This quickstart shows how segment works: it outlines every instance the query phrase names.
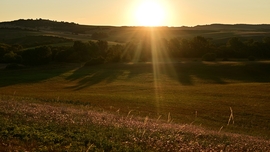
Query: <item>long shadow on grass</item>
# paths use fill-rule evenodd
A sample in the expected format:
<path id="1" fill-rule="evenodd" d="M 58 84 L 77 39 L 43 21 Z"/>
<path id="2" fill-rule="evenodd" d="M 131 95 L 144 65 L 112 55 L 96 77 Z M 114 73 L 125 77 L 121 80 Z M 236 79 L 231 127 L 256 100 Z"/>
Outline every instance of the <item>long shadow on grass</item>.
<path id="1" fill-rule="evenodd" d="M 183 81 L 183 77 L 189 77 L 190 84 L 194 84 L 196 80 L 193 79 L 198 79 L 205 83 L 224 84 L 230 83 L 231 81 L 248 82 L 270 82 L 270 62 L 187 62 L 189 63 L 174 64 L 174 68 L 177 74 L 176 76 L 171 75 L 170 74 L 171 78 L 177 79 L 182 84 L 187 81 Z"/>
<path id="2" fill-rule="evenodd" d="M 67 78 L 67 80 L 74 81 L 74 80 L 78 80 L 78 84 L 75 86 L 69 87 L 69 88 L 77 90 L 83 89 L 83 88 L 97 84 L 101 82 L 111 83 L 112 82 L 120 75 L 122 74 L 121 71 L 115 71 L 113 72 L 109 70 L 99 69 L 101 70 L 97 70 L 89 69 L 91 70 L 85 68 L 81 68 L 76 71 L 75 71 L 73 75 Z M 88 71 L 87 72 L 87 73 L 84 72 Z"/>
<path id="3" fill-rule="evenodd" d="M 0 87 L 3 87 L 18 84 L 38 83 L 38 82 L 46 80 L 60 75 L 68 71 L 72 70 L 78 66 L 79 65 L 63 64 L 53 64 L 55 65 L 50 65 L 31 67 L 27 67 L 23 69 L 13 70 L 0 69 Z"/>
<path id="4" fill-rule="evenodd" d="M 79 90 L 102 82 L 105 83 L 111 83 L 118 79 L 123 79 L 124 81 L 128 81 L 133 78 L 137 76 L 136 83 L 144 83 L 145 79 L 140 79 L 140 75 L 148 74 L 152 77 L 146 79 L 155 79 L 162 82 L 162 75 L 168 76 L 170 78 L 177 81 L 182 85 L 191 86 L 197 83 L 202 83 L 225 84 L 232 82 L 230 81 L 249 82 L 270 82 L 270 63 L 252 62 L 183 62 L 181 63 L 158 63 L 154 65 L 150 63 L 122 64 L 111 64 L 88 67 L 83 67 L 76 70 L 73 74 L 66 78 L 67 80 L 72 81 L 78 81 L 77 85 L 70 87 L 72 89 Z"/>
<path id="5" fill-rule="evenodd" d="M 270 82 L 270 62 L 250 62 L 246 61 L 238 62 L 200 62 L 188 61 L 190 62 L 170 63 L 156 63 L 156 71 L 158 71 L 158 74 L 168 76 L 172 79 L 178 81 L 181 85 L 190 86 L 197 84 L 205 83 L 210 84 L 225 84 L 233 82 L 231 81 L 244 82 L 258 82 L 262 83 L 266 82 Z M 155 70 L 152 71 L 155 72 Z"/>
<path id="6" fill-rule="evenodd" d="M 78 81 L 76 85 L 68 88 L 78 90 L 88 87 L 89 87 L 102 82 L 106 84 L 114 82 L 117 79 L 121 79 L 121 77 L 126 80 L 137 76 L 138 75 L 145 73 L 152 73 L 152 69 L 150 64 L 140 63 L 138 64 L 108 64 L 95 66 L 83 67 L 78 69 L 70 76 L 66 78 L 66 80 L 73 81 Z"/>

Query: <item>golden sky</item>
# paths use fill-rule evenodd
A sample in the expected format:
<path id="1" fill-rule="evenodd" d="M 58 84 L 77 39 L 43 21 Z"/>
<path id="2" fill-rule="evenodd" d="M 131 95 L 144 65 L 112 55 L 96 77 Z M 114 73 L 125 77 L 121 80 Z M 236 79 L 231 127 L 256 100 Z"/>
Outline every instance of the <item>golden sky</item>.
<path id="1" fill-rule="evenodd" d="M 214 23 L 235 24 L 239 23 L 254 24 L 270 24 L 270 8 L 270 0 L 259 0 L 255 1 L 251 0 L 76 0 L 78 1 L 72 0 L 1 0 L 0 5 L 0 21 L 8 21 L 20 19 L 33 19 L 40 18 L 61 21 L 73 22 L 81 24 L 94 25 L 134 26 L 142 25 L 175 26 L 190 26 L 210 24 Z"/>

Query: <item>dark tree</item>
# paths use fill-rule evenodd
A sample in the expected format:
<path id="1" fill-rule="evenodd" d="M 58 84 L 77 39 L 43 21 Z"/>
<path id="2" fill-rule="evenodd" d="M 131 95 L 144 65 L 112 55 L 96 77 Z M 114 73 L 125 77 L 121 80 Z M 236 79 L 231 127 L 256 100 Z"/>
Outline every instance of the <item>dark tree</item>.
<path id="1" fill-rule="evenodd" d="M 205 54 L 209 52 L 210 52 L 210 44 L 208 40 L 204 37 L 200 36 L 197 36 L 193 38 L 191 42 L 191 53 L 193 57 L 200 57 Z"/>
<path id="2" fill-rule="evenodd" d="M 167 44 L 170 51 L 170 54 L 175 57 L 179 57 L 183 56 L 182 51 L 180 51 L 181 49 L 181 44 L 179 39 L 177 38 L 173 38 L 169 40 Z"/>
<path id="3" fill-rule="evenodd" d="M 73 47 L 74 52 L 71 54 L 74 56 L 76 56 L 77 60 L 81 62 L 84 62 L 92 59 L 93 58 L 97 57 L 97 56 L 99 53 L 99 45 L 98 47 L 97 43 L 90 41 L 87 43 L 86 43 L 79 41 L 75 41 Z"/>
<path id="4" fill-rule="evenodd" d="M 180 50 L 179 50 L 181 55 L 184 55 L 179 57 L 192 57 L 191 46 L 191 42 L 187 39 L 181 39 L 180 44 Z"/>
<path id="5" fill-rule="evenodd" d="M 107 52 L 106 62 L 120 62 L 122 59 L 122 55 L 124 51 L 124 47 L 122 45 L 116 44 L 118 45 L 114 45 L 109 48 Z"/>
<path id="6" fill-rule="evenodd" d="M 107 41 L 100 40 L 99 39 L 96 43 L 98 47 L 98 55 L 102 57 L 105 57 L 106 55 L 107 49 L 108 51 L 109 46 Z"/>
<path id="7" fill-rule="evenodd" d="M 245 45 L 239 38 L 235 37 L 230 39 L 229 39 L 227 43 L 228 50 L 229 49 L 231 49 L 234 53 L 234 57 L 239 57 L 237 58 L 241 57 L 245 57 L 248 56 L 244 53 L 246 53 L 245 50 Z"/>
<path id="8" fill-rule="evenodd" d="M 35 48 L 36 49 L 31 49 L 23 51 L 22 56 L 23 60 L 26 64 L 37 65 L 45 64 L 50 62 L 52 58 L 52 52 L 50 47 L 44 46 L 43 47 Z"/>

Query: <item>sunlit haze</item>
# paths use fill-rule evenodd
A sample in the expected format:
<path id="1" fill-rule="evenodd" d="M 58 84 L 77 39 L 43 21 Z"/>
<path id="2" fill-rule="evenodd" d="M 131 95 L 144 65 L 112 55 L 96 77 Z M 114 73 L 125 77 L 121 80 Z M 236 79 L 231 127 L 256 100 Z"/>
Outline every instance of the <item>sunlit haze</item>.
<path id="1" fill-rule="evenodd" d="M 141 1 L 138 6 L 134 7 L 137 9 L 135 12 L 137 24 L 144 26 L 158 26 L 165 25 L 166 12 L 168 12 L 169 11 L 164 9 L 166 8 L 161 6 L 163 6 L 159 1 L 153 0 L 147 0 L 145 1 Z"/>
<path id="2" fill-rule="evenodd" d="M 10 21 L 20 19 L 34 19 L 38 18 L 62 21 L 73 22 L 81 24 L 94 25 L 134 26 L 192 26 L 216 23 L 233 24 L 241 23 L 252 24 L 270 24 L 270 19 L 267 14 L 270 14 L 270 1 L 268 0 L 253 1 L 241 0 L 194 0 L 190 1 L 178 0 L 97 0 L 82 0 L 78 1 L 70 0 L 40 0 L 36 1 L 32 0 L 1 0 L 0 7 L 0 21 Z"/>

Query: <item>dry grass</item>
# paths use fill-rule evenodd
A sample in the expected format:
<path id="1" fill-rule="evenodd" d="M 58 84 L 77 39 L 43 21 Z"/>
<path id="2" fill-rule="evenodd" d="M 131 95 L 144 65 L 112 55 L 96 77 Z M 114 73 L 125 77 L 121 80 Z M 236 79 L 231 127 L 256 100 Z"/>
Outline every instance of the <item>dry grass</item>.
<path id="1" fill-rule="evenodd" d="M 154 79 L 153 68 L 150 63 L 128 64 L 114 64 L 90 67 L 81 67 L 81 64 L 54 64 L 46 66 L 29 68 L 16 71 L 0 70 L 1 79 L 0 82 L 0 94 L 4 96 L 13 96 L 15 90 L 17 96 L 29 97 L 38 99 L 48 102 L 57 102 L 70 103 L 78 105 L 90 105 L 110 111 L 111 105 L 115 111 L 120 109 L 120 114 L 126 115 L 130 110 L 134 110 L 132 115 L 139 115 L 143 117 L 147 115 L 151 118 L 155 118 L 162 115 L 161 119 L 167 119 L 168 113 L 172 116 L 173 122 L 200 125 L 209 129 L 217 130 L 224 125 L 223 131 L 238 133 L 255 136 L 263 137 L 269 139 L 270 135 L 269 127 L 270 127 L 269 99 L 270 83 L 269 62 L 264 63 L 258 62 L 217 62 L 213 63 L 197 62 L 186 62 L 160 64 L 160 75 L 158 79 Z M 233 108 L 235 124 L 226 127 L 230 113 L 229 107 Z"/>
<path id="2" fill-rule="evenodd" d="M 112 137 L 107 137 L 107 132 L 99 132 L 99 135 L 113 143 L 121 142 L 123 147 L 132 151 L 216 151 L 266 151 L 270 149 L 270 141 L 248 136 L 225 133 L 206 130 L 196 126 L 183 124 L 176 124 L 171 122 L 171 113 L 168 114 L 168 121 L 156 119 L 134 117 L 131 110 L 126 116 L 118 115 L 117 111 L 109 113 L 104 111 L 99 111 L 86 106 L 76 106 L 68 104 L 57 104 L 41 103 L 38 101 L 32 101 L 28 100 L 0 100 L 0 115 L 3 119 L 13 121 L 15 120 L 23 122 L 23 126 L 35 127 L 30 125 L 33 123 L 44 125 L 56 124 L 57 127 L 61 128 L 69 126 L 72 126 L 79 130 L 86 130 L 82 134 L 88 134 L 87 131 L 92 131 L 86 128 L 90 126 L 97 126 L 97 128 L 110 128 L 111 134 Z M 83 151 L 101 151 L 105 148 L 100 147 L 92 140 L 85 146 L 81 147 L 71 142 L 69 146 L 64 144 L 58 148 L 48 142 L 42 141 L 36 141 L 36 139 L 28 139 L 28 145 L 30 140 L 33 147 L 28 147 L 25 140 L 14 136 L 8 138 L 4 138 L 2 130 L 0 140 L 0 150 L 4 151 L 15 150 L 31 150 L 36 149 L 41 146 L 52 147 L 47 151 L 63 151 L 68 150 Z M 113 147 L 108 151 L 117 151 L 121 150 L 121 147 Z M 55 130 L 51 130 L 50 133 L 54 133 L 59 135 L 67 133 L 65 132 L 52 132 Z M 40 130 L 40 132 L 45 132 L 48 130 Z M 3 131 L 5 127 L 1 126 Z M 65 138 L 69 138 L 67 134 Z M 12 122 L 16 124 L 17 122 Z"/>

